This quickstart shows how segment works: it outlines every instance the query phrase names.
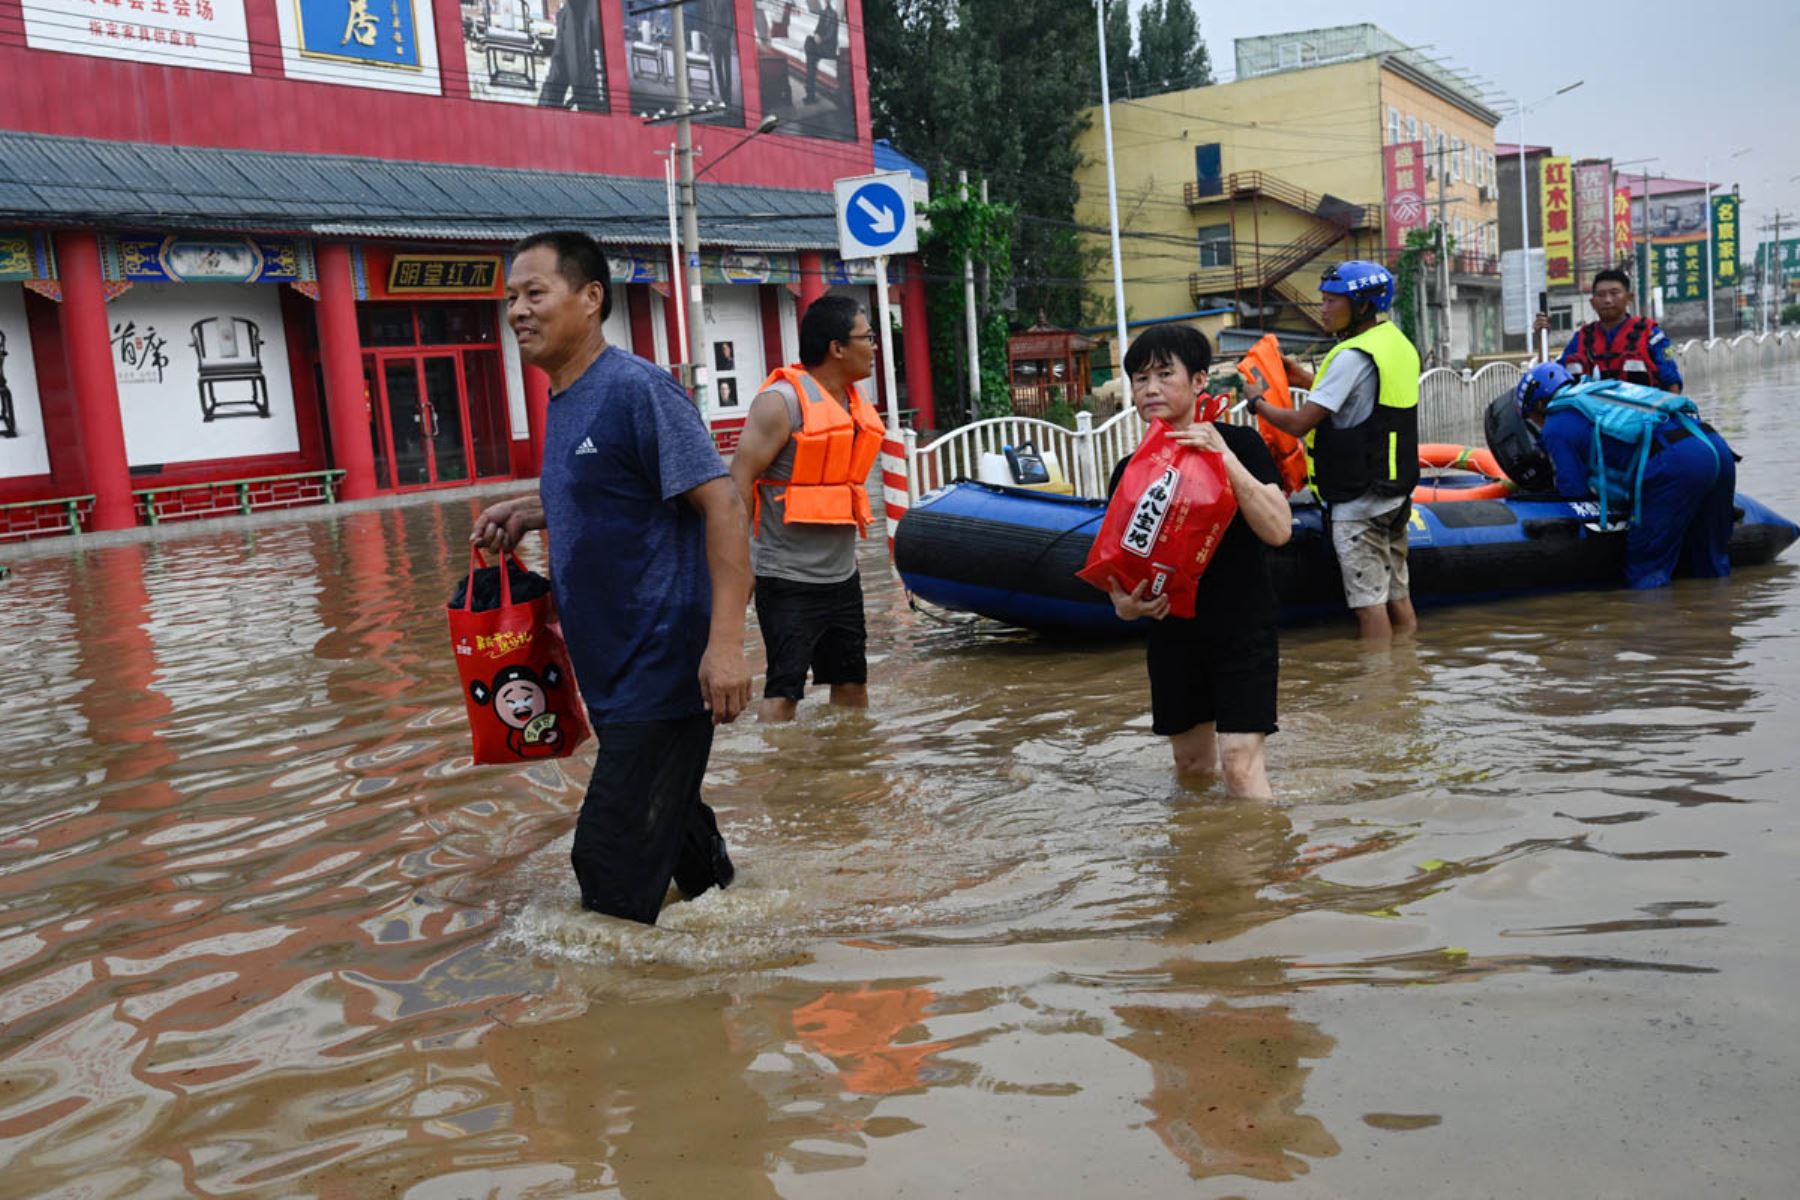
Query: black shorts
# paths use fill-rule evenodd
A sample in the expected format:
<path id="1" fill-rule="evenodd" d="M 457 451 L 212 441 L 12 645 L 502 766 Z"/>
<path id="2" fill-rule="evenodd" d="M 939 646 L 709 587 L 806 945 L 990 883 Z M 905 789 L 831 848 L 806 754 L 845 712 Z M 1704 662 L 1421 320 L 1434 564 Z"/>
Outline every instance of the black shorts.
<path id="1" fill-rule="evenodd" d="M 1218 630 L 1203 628 L 1198 622 L 1169 618 L 1151 630 L 1147 648 L 1147 660 L 1151 686 L 1154 733 L 1171 737 L 1203 724 L 1214 723 L 1218 733 L 1276 733 L 1279 645 L 1277 630 L 1271 622 Z"/>
<path id="2" fill-rule="evenodd" d="M 768 659 L 764 698 L 802 699 L 810 667 L 814 684 L 864 684 L 867 680 L 865 619 L 859 573 L 843 581 L 829 584 L 800 583 L 768 576 L 757 576 L 755 586 L 755 608 Z"/>

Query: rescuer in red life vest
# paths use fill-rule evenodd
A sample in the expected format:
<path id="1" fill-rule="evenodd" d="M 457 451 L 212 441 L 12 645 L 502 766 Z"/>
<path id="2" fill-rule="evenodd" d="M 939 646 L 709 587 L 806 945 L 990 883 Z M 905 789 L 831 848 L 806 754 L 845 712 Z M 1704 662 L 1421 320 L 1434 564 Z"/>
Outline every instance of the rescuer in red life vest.
<path id="1" fill-rule="evenodd" d="M 855 548 L 874 519 L 865 484 L 879 456 L 885 426 L 857 385 L 873 373 L 876 336 L 862 307 L 846 297 L 826 295 L 809 306 L 799 326 L 800 365 L 778 368 L 759 387 L 730 467 L 732 478 L 750 511 L 755 606 L 768 660 L 760 721 L 793 720 L 810 672 L 813 684 L 828 685 L 832 704 L 854 707 L 867 706 L 866 628 Z"/>
<path id="2" fill-rule="evenodd" d="M 1600 378 L 1623 380 L 1678 394 L 1683 391 L 1683 382 L 1667 336 L 1653 320 L 1628 313 L 1633 292 L 1628 274 L 1620 270 L 1610 269 L 1597 272 L 1592 285 L 1591 304 L 1598 319 L 1579 327 L 1558 359 L 1578 382 Z M 1539 313 L 1534 324 L 1534 334 L 1549 329 L 1548 314 Z"/>

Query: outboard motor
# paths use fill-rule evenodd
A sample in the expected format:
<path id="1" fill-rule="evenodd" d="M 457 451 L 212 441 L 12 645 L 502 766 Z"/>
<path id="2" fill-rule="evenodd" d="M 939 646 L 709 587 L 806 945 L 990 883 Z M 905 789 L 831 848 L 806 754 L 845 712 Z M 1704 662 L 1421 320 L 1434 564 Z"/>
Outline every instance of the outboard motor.
<path id="1" fill-rule="evenodd" d="M 1484 425 L 1486 443 L 1502 470 L 1525 493 L 1553 494 L 1555 490 L 1553 469 L 1535 432 L 1520 413 L 1511 390 L 1495 396 L 1485 412 Z"/>

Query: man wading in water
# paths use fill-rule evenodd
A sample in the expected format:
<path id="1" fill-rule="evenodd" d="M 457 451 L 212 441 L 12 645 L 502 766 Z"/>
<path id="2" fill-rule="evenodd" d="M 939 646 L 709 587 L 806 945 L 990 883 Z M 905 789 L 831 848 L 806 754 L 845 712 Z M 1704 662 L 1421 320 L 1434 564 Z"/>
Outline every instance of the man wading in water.
<path id="1" fill-rule="evenodd" d="M 700 798 L 715 724 L 733 721 L 749 704 L 751 682 L 743 647 L 750 579 L 745 508 L 692 401 L 666 371 L 605 341 L 601 325 L 610 308 L 610 279 L 606 256 L 592 239 L 581 233 L 544 233 L 518 243 L 507 282 L 508 316 L 525 362 L 546 370 L 552 382 L 539 493 L 495 504 L 478 515 L 470 540 L 494 550 L 510 549 L 530 529 L 549 530 L 553 593 L 576 673 L 600 746 L 578 821 L 571 858 L 585 909 L 654 925 L 671 878 L 688 898 L 732 881 L 734 871 L 711 809 Z"/>

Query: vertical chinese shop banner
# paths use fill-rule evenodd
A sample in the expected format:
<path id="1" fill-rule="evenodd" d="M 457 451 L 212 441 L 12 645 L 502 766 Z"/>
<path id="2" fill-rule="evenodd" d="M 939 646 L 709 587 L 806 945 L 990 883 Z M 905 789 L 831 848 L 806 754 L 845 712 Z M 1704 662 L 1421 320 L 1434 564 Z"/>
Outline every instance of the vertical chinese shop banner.
<path id="1" fill-rule="evenodd" d="M 1612 213 L 1613 262 L 1616 266 L 1633 261 L 1633 242 L 1631 192 L 1629 186 L 1619 186 L 1613 192 Z"/>
<path id="2" fill-rule="evenodd" d="M 1573 219 L 1574 213 L 1571 186 L 1571 160 L 1567 157 L 1545 157 L 1541 164 L 1541 193 L 1542 241 L 1545 252 L 1546 285 L 1551 288 L 1574 286 L 1576 279 Z"/>
<path id="3" fill-rule="evenodd" d="M 431 0 L 286 0 L 275 5 L 280 31 L 284 72 L 290 78 L 374 89 L 440 95 L 439 66 L 433 8 Z"/>
<path id="4" fill-rule="evenodd" d="M 22 11 L 28 48 L 162 65 L 249 74 L 250 66 L 243 0 L 23 0 Z"/>
<path id="5" fill-rule="evenodd" d="M 1712 197 L 1712 222 L 1714 249 L 1714 283 L 1716 287 L 1735 287 L 1740 283 L 1739 199 L 1735 194 Z"/>
<path id="6" fill-rule="evenodd" d="M 1590 290 L 1594 274 L 1613 265 L 1613 207 L 1612 170 L 1610 161 L 1578 163 L 1573 169 L 1575 201 L 1575 243 L 1579 285 L 1583 291 Z"/>
<path id="7" fill-rule="evenodd" d="M 1385 179 L 1386 229 L 1386 246 L 1391 251 L 1404 250 L 1406 234 L 1412 230 L 1424 228 L 1427 222 L 1422 167 L 1423 142 L 1411 141 L 1385 146 L 1383 152 Z"/>

